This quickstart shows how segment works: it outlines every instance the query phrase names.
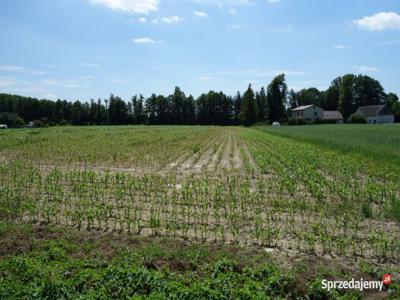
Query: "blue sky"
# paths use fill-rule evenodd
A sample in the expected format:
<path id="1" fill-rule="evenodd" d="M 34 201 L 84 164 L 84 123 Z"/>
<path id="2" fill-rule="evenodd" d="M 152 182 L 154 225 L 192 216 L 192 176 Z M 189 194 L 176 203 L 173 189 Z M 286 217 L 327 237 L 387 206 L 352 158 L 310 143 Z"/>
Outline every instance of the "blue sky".
<path id="1" fill-rule="evenodd" d="M 148 97 L 152 93 L 170 94 L 175 86 L 179 86 L 188 94 L 198 95 L 209 90 L 221 90 L 229 94 L 245 90 L 249 82 L 257 89 L 268 84 L 276 74 L 286 72 L 288 86 L 296 90 L 313 86 L 325 90 L 334 78 L 347 73 L 366 74 L 380 80 L 386 91 L 400 93 L 400 1 L 394 0 L 167 0 L 1 0 L 0 5 L 0 92 L 53 99 L 84 100 L 108 97 L 111 92 L 128 100 L 132 95 L 141 93 Z"/>

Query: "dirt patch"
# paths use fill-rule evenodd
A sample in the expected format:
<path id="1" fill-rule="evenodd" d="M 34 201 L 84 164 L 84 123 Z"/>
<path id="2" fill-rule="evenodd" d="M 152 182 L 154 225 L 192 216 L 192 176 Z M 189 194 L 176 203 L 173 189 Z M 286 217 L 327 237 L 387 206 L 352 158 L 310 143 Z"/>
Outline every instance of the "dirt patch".
<path id="1" fill-rule="evenodd" d="M 239 147 L 239 143 L 238 138 L 236 132 L 235 132 L 233 136 L 233 148 L 233 165 L 234 169 L 238 170 L 243 171 L 243 162 Z"/>
<path id="2" fill-rule="evenodd" d="M 189 150 L 179 157 L 173 162 L 169 163 L 167 167 L 168 170 L 176 170 L 178 166 L 180 166 L 182 164 L 193 155 L 193 151 L 191 150 Z"/>
<path id="3" fill-rule="evenodd" d="M 227 133 L 227 141 L 224 145 L 224 148 L 222 156 L 218 166 L 218 168 L 223 169 L 231 169 L 231 158 L 230 153 L 231 155 L 232 141 L 232 132 L 230 129 Z"/>
<path id="4" fill-rule="evenodd" d="M 216 146 L 214 143 L 207 151 L 202 154 L 200 158 L 194 165 L 192 171 L 196 173 L 200 173 L 209 163 L 212 159 L 213 155 L 216 151 Z"/>
<path id="5" fill-rule="evenodd" d="M 243 140 L 242 144 L 242 148 L 246 156 L 250 166 L 253 170 L 258 170 L 258 166 L 255 160 L 249 150 L 247 145 Z"/>
<path id="6" fill-rule="evenodd" d="M 168 261 L 168 268 L 172 271 L 185 272 L 191 270 L 189 271 L 194 271 L 197 269 L 195 265 L 193 263 L 182 260 L 174 259 L 172 259 Z"/>
<path id="7" fill-rule="evenodd" d="M 192 155 L 190 155 L 181 163 L 176 165 L 176 170 L 181 173 L 185 174 L 187 173 L 191 173 L 191 171 L 194 167 L 194 166 L 204 155 L 206 153 L 210 150 L 219 138 L 219 135 L 218 137 L 212 140 L 208 143 L 203 146 L 195 152 L 192 152 Z"/>
<path id="8" fill-rule="evenodd" d="M 207 171 L 215 171 L 222 155 L 222 152 L 227 141 L 227 137 L 225 135 L 222 141 L 221 139 L 221 142 L 218 148 L 214 153 L 212 156 L 211 160 L 207 167 Z"/>

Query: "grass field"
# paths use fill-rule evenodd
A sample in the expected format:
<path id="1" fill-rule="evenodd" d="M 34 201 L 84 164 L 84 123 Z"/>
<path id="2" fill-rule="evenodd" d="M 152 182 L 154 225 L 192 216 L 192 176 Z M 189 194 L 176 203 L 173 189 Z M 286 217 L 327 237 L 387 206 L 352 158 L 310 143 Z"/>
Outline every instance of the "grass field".
<path id="1" fill-rule="evenodd" d="M 5 246 L 15 236 L 25 236 L 32 231 L 32 237 L 14 247 L 3 246 L 0 267 L 0 299 L 12 299 L 11 294 L 30 281 L 27 295 L 50 293 L 54 299 L 61 297 L 75 299 L 79 294 L 85 299 L 113 298 L 112 294 L 125 299 L 134 296 L 221 299 L 220 289 L 225 289 L 227 298 L 260 299 L 277 298 L 332 299 L 343 296 L 343 292 L 328 295 L 319 286 L 321 276 L 344 279 L 354 276 L 378 279 L 385 273 L 400 274 L 400 187 L 399 126 L 335 126 L 273 127 L 242 128 L 238 127 L 68 127 L 0 131 L 0 214 L 3 221 L 0 234 Z M 97 265 L 89 270 L 84 265 L 98 255 L 95 250 L 85 255 L 73 248 L 78 244 L 76 236 L 85 236 L 88 248 L 104 252 L 95 241 L 99 239 L 111 245 L 115 242 L 128 252 L 118 251 L 102 260 L 106 265 Z M 346 299 L 365 298 L 375 299 L 398 295 L 399 285 L 394 284 L 382 293 L 347 294 Z M 190 257 L 177 258 L 159 244 L 177 241 Z M 129 288 L 124 280 L 130 276 L 139 276 L 145 287 Z M 170 256 L 184 266 L 192 264 L 200 267 L 177 269 L 161 259 Z M 310 263 L 327 268 L 315 268 L 307 274 L 297 269 Z M 214 259 L 204 259 L 208 254 L 195 254 L 196 249 L 202 249 L 207 253 L 216 251 Z M 101 297 L 96 288 L 103 283 L 111 288 Z M 42 239 L 52 247 L 41 247 L 36 244 Z M 47 277 L 55 271 L 57 275 L 53 281 Z M 244 252 L 247 256 L 245 262 L 239 258 Z M 92 269 L 98 270 L 98 277 L 91 273 Z M 55 257 L 41 259 L 54 252 Z M 142 248 L 134 243 L 145 243 Z"/>
<path id="2" fill-rule="evenodd" d="M 339 124 L 340 125 L 302 126 L 285 126 L 278 128 L 274 128 L 267 126 L 258 126 L 260 130 L 286 137 L 294 138 L 301 141 L 311 142 L 320 145 L 328 146 L 336 150 L 341 150 L 346 153 L 366 155 L 379 161 L 386 160 L 393 163 L 400 163 L 400 124 L 388 124 L 375 126 L 367 125 L 359 125 L 353 124 L 349 125 Z"/>

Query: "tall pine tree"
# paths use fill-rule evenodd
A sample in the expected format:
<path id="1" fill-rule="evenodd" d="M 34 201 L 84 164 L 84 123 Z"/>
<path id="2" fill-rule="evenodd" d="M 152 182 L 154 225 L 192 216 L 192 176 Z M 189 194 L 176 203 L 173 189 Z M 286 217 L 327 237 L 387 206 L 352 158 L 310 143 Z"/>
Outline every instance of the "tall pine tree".
<path id="1" fill-rule="evenodd" d="M 285 74 L 281 74 L 276 76 L 269 85 L 267 89 L 267 99 L 269 107 L 269 118 L 268 118 L 270 122 L 280 121 L 285 118 L 285 110 L 287 95 L 287 86 L 285 80 Z"/>
<path id="2" fill-rule="evenodd" d="M 354 79 L 355 75 L 349 74 L 342 77 L 341 83 L 339 91 L 339 109 L 343 116 L 346 121 L 353 112 L 354 108 L 353 109 L 354 97 Z"/>
<path id="3" fill-rule="evenodd" d="M 241 113 L 240 117 L 242 124 L 246 126 L 250 126 L 257 122 L 259 113 L 257 103 L 255 99 L 255 95 L 253 90 L 252 89 L 251 84 L 249 84 L 249 86 L 245 93 L 244 92 L 242 102 L 241 109 Z"/>

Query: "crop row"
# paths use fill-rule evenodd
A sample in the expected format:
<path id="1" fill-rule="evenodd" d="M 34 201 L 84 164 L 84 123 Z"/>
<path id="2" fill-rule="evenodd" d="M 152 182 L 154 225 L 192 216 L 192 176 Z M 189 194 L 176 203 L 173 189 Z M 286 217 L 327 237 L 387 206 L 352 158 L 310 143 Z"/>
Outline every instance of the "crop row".
<path id="1" fill-rule="evenodd" d="M 91 171 L 64 171 L 57 169 L 44 173 L 38 167 L 17 161 L 0 165 L 0 216 L 18 222 L 42 223 L 75 227 L 81 230 L 117 231 L 133 234 L 172 236 L 201 242 L 234 243 L 270 247 L 290 254 L 301 252 L 328 255 L 350 256 L 399 262 L 400 254 L 400 230 L 398 222 L 364 217 L 362 213 L 362 204 L 346 205 L 346 198 L 336 197 L 335 214 L 330 206 L 330 194 L 323 193 L 321 199 L 311 192 L 311 187 L 307 185 L 308 175 L 292 189 L 290 182 L 299 179 L 298 170 L 271 157 L 263 166 L 270 166 L 274 173 L 269 177 L 257 173 L 250 175 L 237 172 L 205 173 L 200 176 L 193 175 L 183 178 L 176 176 L 143 175 L 137 176 L 121 173 L 103 173 Z M 253 147 L 249 146 L 258 162 L 259 158 Z M 309 190 L 302 193 L 304 186 Z"/>

